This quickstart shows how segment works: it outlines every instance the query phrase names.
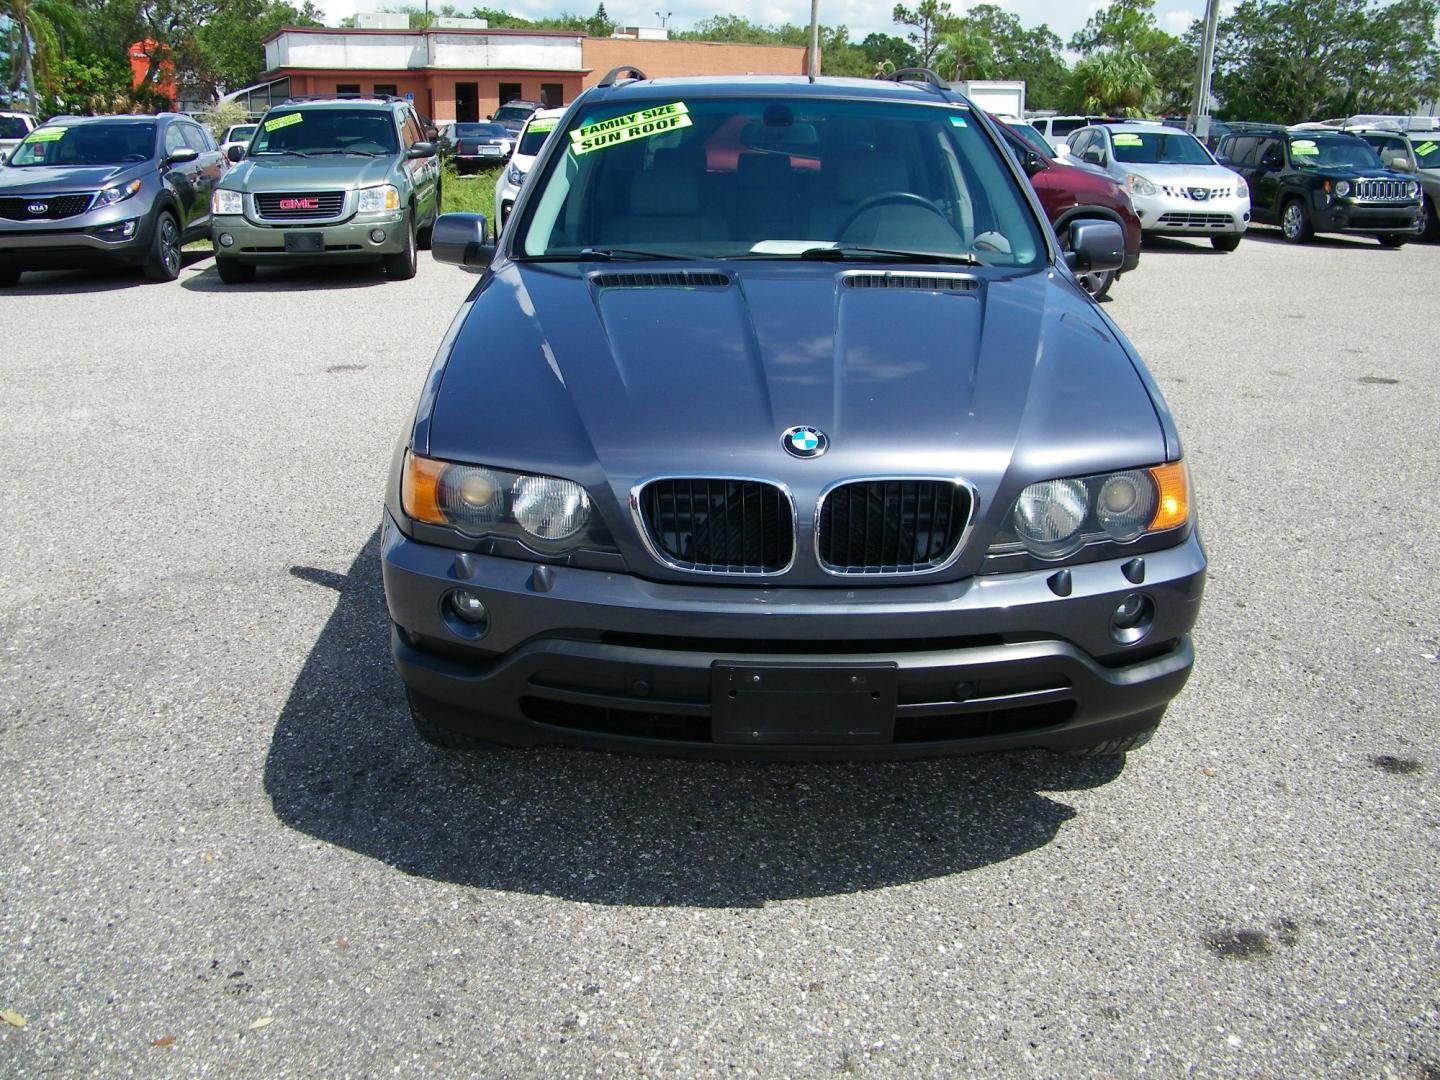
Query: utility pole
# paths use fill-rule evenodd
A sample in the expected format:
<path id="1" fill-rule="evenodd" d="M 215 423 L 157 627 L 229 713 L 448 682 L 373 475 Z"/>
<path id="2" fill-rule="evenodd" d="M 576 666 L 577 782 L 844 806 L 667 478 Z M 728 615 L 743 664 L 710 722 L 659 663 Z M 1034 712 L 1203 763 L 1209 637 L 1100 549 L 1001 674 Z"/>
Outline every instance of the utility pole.
<path id="1" fill-rule="evenodd" d="M 663 15 L 657 10 L 655 13 L 656 17 L 661 20 L 661 28 L 664 29 L 668 20 L 673 14 L 673 12 L 667 12 Z"/>
<path id="2" fill-rule="evenodd" d="M 1206 25 L 1197 65 L 1195 90 L 1189 122 L 1189 130 L 1202 140 L 1208 136 L 1210 127 L 1209 106 L 1211 90 L 1215 44 L 1219 13 L 1219 0 L 1207 0 Z"/>
<path id="3" fill-rule="evenodd" d="M 812 80 L 819 74 L 819 22 L 819 0 L 811 0 L 811 14 L 809 32 L 808 65 L 808 75 Z"/>

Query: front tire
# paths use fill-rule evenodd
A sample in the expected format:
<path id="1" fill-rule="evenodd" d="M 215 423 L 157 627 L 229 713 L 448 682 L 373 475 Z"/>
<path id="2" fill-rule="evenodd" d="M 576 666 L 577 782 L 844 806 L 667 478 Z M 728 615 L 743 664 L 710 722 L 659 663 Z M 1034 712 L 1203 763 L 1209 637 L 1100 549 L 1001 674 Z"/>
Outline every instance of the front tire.
<path id="1" fill-rule="evenodd" d="M 440 187 L 437 183 L 435 195 L 435 204 L 431 219 L 428 224 L 417 232 L 416 242 L 418 249 L 427 251 L 431 249 L 434 226 L 441 212 L 441 202 L 442 192 Z"/>
<path id="2" fill-rule="evenodd" d="M 1285 206 L 1282 212 L 1281 225 L 1284 237 L 1289 243 L 1300 244 L 1309 242 L 1313 236 L 1313 229 L 1308 212 L 1301 200 L 1292 198 Z"/>
<path id="3" fill-rule="evenodd" d="M 1430 241 L 1440 240 L 1440 216 L 1432 199 L 1427 194 L 1423 201 L 1423 205 L 1425 221 L 1425 229 L 1422 235 Z"/>
<path id="4" fill-rule="evenodd" d="M 411 213 L 407 218 L 404 250 L 398 253 L 382 257 L 382 265 L 388 277 L 397 280 L 408 280 L 413 278 L 417 271 L 418 261 L 416 231 L 412 209 Z"/>
<path id="5" fill-rule="evenodd" d="M 1233 252 L 1239 247 L 1243 234 L 1237 233 L 1236 234 L 1216 235 L 1210 237 L 1212 245 L 1217 251 L 1226 252 Z"/>
<path id="6" fill-rule="evenodd" d="M 18 284 L 22 272 L 18 270 L 8 269 L 0 269 L 0 288 L 5 288 L 12 287 Z"/>
<path id="7" fill-rule="evenodd" d="M 1112 270 L 1098 273 L 1086 273 L 1078 275 L 1078 279 L 1082 287 L 1097 301 L 1106 297 L 1117 276 L 1116 272 Z"/>
<path id="8" fill-rule="evenodd" d="M 218 275 L 222 281 L 228 284 L 243 284 L 253 282 L 256 276 L 256 270 L 254 266 L 242 263 L 235 259 L 216 256 L 215 263 Z"/>
<path id="9" fill-rule="evenodd" d="M 151 281 L 168 282 L 178 278 L 182 263 L 181 252 L 181 235 L 179 226 L 173 214 L 169 210 L 160 212 L 155 224 L 150 247 L 143 264 L 144 273 Z"/>
<path id="10" fill-rule="evenodd" d="M 1413 237 L 1406 234 L 1385 234 L 1377 237 L 1377 239 L 1382 246 L 1393 249 L 1397 249 L 1406 245 Z"/>

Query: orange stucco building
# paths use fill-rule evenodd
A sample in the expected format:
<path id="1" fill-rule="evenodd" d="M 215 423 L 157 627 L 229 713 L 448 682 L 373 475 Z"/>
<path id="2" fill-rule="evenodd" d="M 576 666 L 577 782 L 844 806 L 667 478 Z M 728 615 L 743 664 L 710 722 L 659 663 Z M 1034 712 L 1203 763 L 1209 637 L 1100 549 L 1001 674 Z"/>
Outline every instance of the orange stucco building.
<path id="1" fill-rule="evenodd" d="M 567 104 L 616 65 L 635 64 L 651 77 L 738 74 L 805 74 L 808 50 L 800 47 L 594 37 L 571 32 L 434 28 L 430 30 L 301 28 L 277 30 L 265 43 L 269 79 L 289 78 L 289 94 L 370 93 L 411 94 L 418 110 L 439 123 L 484 119 L 509 99 L 540 101 L 553 106 Z"/>

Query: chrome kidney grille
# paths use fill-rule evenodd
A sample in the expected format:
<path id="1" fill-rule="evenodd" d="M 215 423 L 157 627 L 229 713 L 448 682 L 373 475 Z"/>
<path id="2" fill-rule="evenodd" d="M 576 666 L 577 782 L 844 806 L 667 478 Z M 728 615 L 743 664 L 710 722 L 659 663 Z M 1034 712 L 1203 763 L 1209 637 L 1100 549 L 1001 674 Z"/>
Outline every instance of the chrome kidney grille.
<path id="1" fill-rule="evenodd" d="M 633 502 L 654 556 L 676 569 L 705 573 L 748 575 L 773 575 L 785 572 L 793 562 L 795 542 L 794 514 L 789 495 L 777 485 L 754 480 L 715 478 L 681 478 L 652 480 L 637 492 Z"/>
<path id="2" fill-rule="evenodd" d="M 973 499 L 968 488 L 952 480 L 898 479 L 857 481 L 840 486 L 823 495 L 817 517 L 816 554 L 822 568 L 831 574 L 878 575 L 929 573 L 946 567 L 956 558 L 971 514 Z"/>

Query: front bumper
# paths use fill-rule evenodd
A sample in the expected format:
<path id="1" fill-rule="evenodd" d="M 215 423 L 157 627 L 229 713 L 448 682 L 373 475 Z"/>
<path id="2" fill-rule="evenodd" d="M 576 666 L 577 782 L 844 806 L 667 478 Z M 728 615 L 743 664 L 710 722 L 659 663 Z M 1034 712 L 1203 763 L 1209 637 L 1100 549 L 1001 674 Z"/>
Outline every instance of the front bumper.
<path id="1" fill-rule="evenodd" d="M 249 265 L 292 265 L 306 263 L 372 259 L 403 251 L 406 243 L 406 216 L 404 211 L 353 216 L 342 223 L 320 225 L 276 224 L 259 225 L 240 215 L 217 216 L 212 219 L 211 240 L 217 256 L 234 259 Z M 286 232 L 323 235 L 323 251 L 286 251 Z M 371 232 L 378 229 L 384 231 L 385 237 L 379 244 L 371 239 Z M 223 236 L 231 237 L 231 244 L 223 244 Z"/>
<path id="2" fill-rule="evenodd" d="M 1418 201 L 1405 204 L 1364 204 L 1342 200 L 1332 200 L 1330 205 L 1318 208 L 1311 213 L 1314 231 L 1328 233 L 1391 234 L 1418 233 L 1424 229 L 1423 205 Z"/>
<path id="3" fill-rule="evenodd" d="M 82 269 L 98 266 L 134 264 L 144 259 L 150 247 L 154 225 L 154 214 L 138 212 L 139 208 L 132 207 L 129 215 L 123 216 L 108 212 L 97 212 L 55 222 L 55 227 L 8 229 L 0 221 L 0 268 L 23 270 Z M 129 236 L 125 235 L 126 222 L 131 223 Z"/>
<path id="4" fill-rule="evenodd" d="M 1053 571 L 1034 571 L 904 587 L 787 589 L 658 583 L 629 575 L 555 566 L 541 573 L 532 562 L 457 553 L 411 540 L 386 516 L 382 538 L 382 567 L 397 667 L 404 682 L 453 726 L 463 726 L 479 737 L 521 744 L 562 743 L 600 748 L 729 757 L 913 757 L 1033 746 L 1066 749 L 1124 736 L 1151 726 L 1184 685 L 1193 662 L 1189 637 L 1203 593 L 1206 558 L 1196 535 L 1175 548 L 1145 555 L 1143 582 L 1127 579 L 1120 560 L 1071 567 L 1071 592 L 1062 598 L 1046 583 Z M 779 661 L 821 678 L 878 664 L 895 666 L 894 728 L 883 741 L 857 742 L 799 737 L 743 744 L 716 738 L 716 666 L 772 665 Z M 1118 646 L 1110 635 L 1110 617 L 1122 599 L 1139 591 L 1154 601 L 1155 615 L 1149 634 L 1131 647 Z M 461 585 L 480 594 L 490 615 L 489 631 L 480 639 L 445 610 L 445 595 Z M 801 693 L 795 707 L 810 707 Z"/>
<path id="5" fill-rule="evenodd" d="M 1250 219 L 1250 200 L 1233 197 L 1199 201 L 1172 195 L 1141 196 L 1132 194 L 1132 201 L 1144 232 L 1154 235 L 1225 235 L 1245 232 Z"/>

